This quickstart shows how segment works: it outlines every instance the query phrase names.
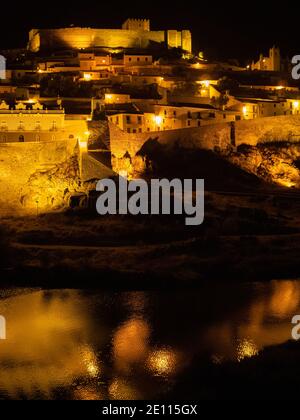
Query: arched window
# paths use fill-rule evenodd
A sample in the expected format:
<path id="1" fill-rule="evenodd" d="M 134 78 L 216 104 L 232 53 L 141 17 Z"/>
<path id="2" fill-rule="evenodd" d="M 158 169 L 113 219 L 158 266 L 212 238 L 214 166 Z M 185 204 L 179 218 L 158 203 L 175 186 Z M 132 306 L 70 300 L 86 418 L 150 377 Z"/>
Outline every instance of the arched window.
<path id="1" fill-rule="evenodd" d="M 19 138 L 19 142 L 24 142 L 25 140 L 23 135 L 20 135 Z"/>

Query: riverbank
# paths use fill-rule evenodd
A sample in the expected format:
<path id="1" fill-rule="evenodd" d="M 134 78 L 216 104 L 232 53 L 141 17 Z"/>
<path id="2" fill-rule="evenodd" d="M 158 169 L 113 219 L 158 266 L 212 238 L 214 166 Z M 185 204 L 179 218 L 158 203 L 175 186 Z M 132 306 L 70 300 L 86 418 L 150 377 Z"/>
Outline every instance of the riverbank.
<path id="1" fill-rule="evenodd" d="M 142 289 L 147 288 L 158 288 L 166 286 L 193 287 L 202 281 L 220 278 L 224 281 L 241 281 L 266 280 L 276 278 L 300 278 L 300 215 L 300 196 L 296 190 L 263 193 L 263 191 L 248 194 L 207 192 L 205 196 L 205 220 L 202 226 L 186 227 L 183 216 L 98 216 L 85 211 L 76 211 L 25 218 L 5 218 L 1 220 L 1 247 L 2 251 L 1 264 L 2 270 L 1 283 L 30 286 L 55 287 L 77 287 L 84 283 L 90 287 Z"/>

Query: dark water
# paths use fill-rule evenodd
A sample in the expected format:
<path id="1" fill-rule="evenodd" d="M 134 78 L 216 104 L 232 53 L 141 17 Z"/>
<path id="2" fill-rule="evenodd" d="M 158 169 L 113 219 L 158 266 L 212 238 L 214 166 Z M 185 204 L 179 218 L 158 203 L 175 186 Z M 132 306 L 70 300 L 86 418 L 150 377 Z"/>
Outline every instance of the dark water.
<path id="1" fill-rule="evenodd" d="M 32 289 L 1 290 L 0 315 L 5 316 L 7 323 L 7 340 L 0 340 L 0 397 L 5 398 L 135 399 L 168 396 L 185 370 L 191 367 L 195 359 L 206 356 L 214 363 L 221 363 L 229 359 L 239 361 L 255 355 L 266 346 L 283 343 L 291 338 L 291 318 L 300 312 L 300 281 L 275 281 L 271 283 L 231 285 L 212 284 L 195 291 L 157 292 L 110 292 L 79 290 L 58 290 L 48 291 Z"/>

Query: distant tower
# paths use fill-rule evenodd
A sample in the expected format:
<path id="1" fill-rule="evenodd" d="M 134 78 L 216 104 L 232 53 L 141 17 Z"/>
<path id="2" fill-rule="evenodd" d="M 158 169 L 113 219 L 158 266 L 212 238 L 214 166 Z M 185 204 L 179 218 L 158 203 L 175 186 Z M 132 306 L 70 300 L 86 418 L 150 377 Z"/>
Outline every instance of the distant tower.
<path id="1" fill-rule="evenodd" d="M 270 49 L 269 53 L 270 63 L 270 69 L 268 70 L 279 72 L 281 71 L 281 61 L 280 50 L 278 47 L 274 46 Z"/>
<path id="2" fill-rule="evenodd" d="M 148 19 L 135 19 L 129 18 L 123 23 L 122 28 L 124 30 L 135 30 L 150 31 L 150 20 Z"/>

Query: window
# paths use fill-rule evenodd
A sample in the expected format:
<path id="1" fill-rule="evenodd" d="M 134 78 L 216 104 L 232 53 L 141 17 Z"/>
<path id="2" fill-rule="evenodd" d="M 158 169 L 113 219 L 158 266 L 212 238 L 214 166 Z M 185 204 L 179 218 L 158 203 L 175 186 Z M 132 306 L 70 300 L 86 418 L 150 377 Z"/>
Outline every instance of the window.
<path id="1" fill-rule="evenodd" d="M 226 114 L 223 114 L 223 119 L 226 119 Z"/>
<path id="2" fill-rule="evenodd" d="M 177 115 L 176 111 L 173 111 L 173 116 L 176 116 Z"/>
<path id="3" fill-rule="evenodd" d="M 167 115 L 167 110 L 164 110 L 164 115 Z"/>
<path id="4" fill-rule="evenodd" d="M 132 58 L 130 56 L 128 60 L 129 60 L 130 63 L 132 60 Z"/>
<path id="5" fill-rule="evenodd" d="M 189 111 L 187 115 L 190 120 L 192 117 L 192 115 L 190 111 Z"/>
<path id="6" fill-rule="evenodd" d="M 198 121 L 198 127 L 202 126 L 201 125 L 201 123 L 199 119 Z"/>
<path id="7" fill-rule="evenodd" d="M 141 124 L 142 122 L 142 117 L 140 116 L 138 116 L 138 124 Z"/>
<path id="8" fill-rule="evenodd" d="M 139 129 L 139 133 L 142 133 L 142 129 L 140 127 Z"/>
<path id="9" fill-rule="evenodd" d="M 25 136 L 21 135 L 19 137 L 19 142 L 24 142 L 24 137 Z"/>
<path id="10" fill-rule="evenodd" d="M 137 57 L 137 62 L 141 61 L 140 60 L 140 57 Z"/>
<path id="11" fill-rule="evenodd" d="M 145 61 L 147 62 L 148 61 L 148 57 L 145 57 Z"/>
<path id="12" fill-rule="evenodd" d="M 189 119 L 187 122 L 188 127 L 189 126 L 191 126 L 191 121 Z"/>
<path id="13" fill-rule="evenodd" d="M 126 123 L 129 124 L 131 123 L 131 117 L 130 116 L 126 116 Z"/>
<path id="14" fill-rule="evenodd" d="M 132 133 L 136 133 L 136 129 L 134 129 L 133 128 Z"/>
<path id="15" fill-rule="evenodd" d="M 127 128 L 127 133 L 130 133 L 131 132 L 130 128 Z"/>

